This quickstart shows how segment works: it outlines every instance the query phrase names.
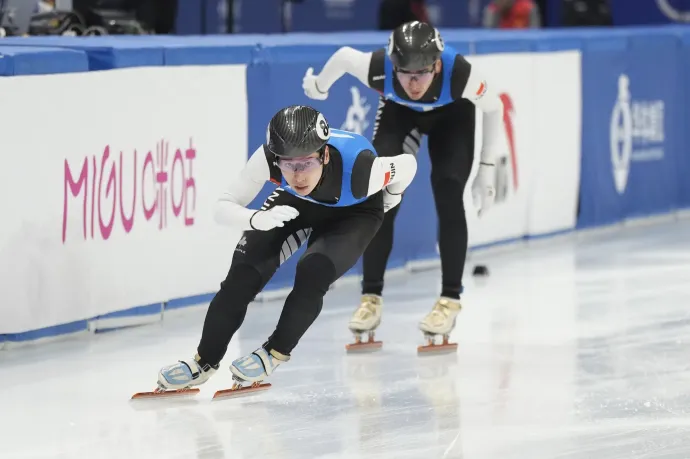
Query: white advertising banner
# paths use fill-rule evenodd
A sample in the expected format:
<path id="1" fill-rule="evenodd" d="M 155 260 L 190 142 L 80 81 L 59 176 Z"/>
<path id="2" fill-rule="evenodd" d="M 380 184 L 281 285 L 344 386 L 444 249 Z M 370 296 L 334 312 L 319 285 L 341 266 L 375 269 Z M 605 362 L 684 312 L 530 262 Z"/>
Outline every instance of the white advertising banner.
<path id="1" fill-rule="evenodd" d="M 227 66 L 139 68 L 77 74 L 0 79 L 0 104 L 7 109 L 0 112 L 2 163 L 0 170 L 0 216 L 0 333 L 14 333 L 75 321 L 127 308 L 216 290 L 227 270 L 240 233 L 214 224 L 212 207 L 231 175 L 246 163 L 247 141 L 247 101 L 244 65 Z"/>
<path id="2" fill-rule="evenodd" d="M 563 52 L 502 54 L 471 56 L 467 59 L 479 67 L 499 93 L 504 105 L 504 154 L 498 161 L 497 203 L 479 219 L 471 200 L 471 184 L 476 172 L 482 139 L 481 112 L 478 113 L 478 127 L 476 135 L 475 169 L 466 188 L 465 201 L 469 231 L 470 247 L 532 235 L 539 235 L 575 228 L 579 186 L 581 139 L 581 58 L 579 50 Z"/>

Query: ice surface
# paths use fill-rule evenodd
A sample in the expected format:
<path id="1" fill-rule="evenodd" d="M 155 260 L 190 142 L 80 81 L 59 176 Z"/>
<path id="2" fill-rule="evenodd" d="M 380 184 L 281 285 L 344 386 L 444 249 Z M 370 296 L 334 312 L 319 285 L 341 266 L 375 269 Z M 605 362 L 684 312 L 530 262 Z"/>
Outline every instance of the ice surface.
<path id="1" fill-rule="evenodd" d="M 153 389 L 158 368 L 194 354 L 206 308 L 192 309 L 157 325 L 0 353 L 0 457 L 4 459 L 43 458 L 202 458 L 206 459 L 287 458 L 347 458 L 580 459 L 639 458 L 690 458 L 690 221 L 682 221 L 593 236 L 546 241 L 513 251 L 473 257 L 467 267 L 478 261 L 487 262 L 492 276 L 480 282 L 467 274 L 464 308 L 452 338 L 460 344 L 456 355 L 417 357 L 416 346 L 424 343 L 416 323 L 429 311 L 439 290 L 438 270 L 391 279 L 387 285 L 383 322 L 376 336 L 385 343 L 377 354 L 347 355 L 343 346 L 352 339 L 345 324 L 359 298 L 357 286 L 344 286 L 329 292 L 321 316 L 286 363 L 270 378 L 274 388 L 250 397 L 210 402 L 215 390 L 230 386 L 229 361 L 259 346 L 276 324 L 281 303 L 253 304 L 240 334 L 233 340 L 221 370 L 193 400 L 129 402 L 132 393 Z"/>

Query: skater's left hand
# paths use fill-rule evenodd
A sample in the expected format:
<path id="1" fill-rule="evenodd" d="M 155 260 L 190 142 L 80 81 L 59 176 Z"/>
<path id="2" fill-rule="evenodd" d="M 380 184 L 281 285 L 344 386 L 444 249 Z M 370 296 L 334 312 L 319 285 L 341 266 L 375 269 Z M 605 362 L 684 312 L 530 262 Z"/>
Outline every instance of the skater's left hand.
<path id="1" fill-rule="evenodd" d="M 495 198 L 495 185 L 494 187 L 496 169 L 494 164 L 481 162 L 475 179 L 472 186 L 472 195 L 474 204 L 478 211 L 478 215 L 480 216 L 484 213 L 493 205 Z"/>
<path id="2" fill-rule="evenodd" d="M 388 192 L 387 188 L 383 188 L 383 193 L 384 213 L 388 212 L 391 209 L 395 207 L 401 203 L 402 194 L 392 194 Z"/>
<path id="3" fill-rule="evenodd" d="M 303 79 L 303 84 L 302 86 L 305 93 L 309 98 L 319 100 L 326 100 L 328 97 L 328 91 L 324 92 L 319 89 L 317 83 L 318 75 L 313 75 L 313 68 L 310 67 L 307 71 Z"/>

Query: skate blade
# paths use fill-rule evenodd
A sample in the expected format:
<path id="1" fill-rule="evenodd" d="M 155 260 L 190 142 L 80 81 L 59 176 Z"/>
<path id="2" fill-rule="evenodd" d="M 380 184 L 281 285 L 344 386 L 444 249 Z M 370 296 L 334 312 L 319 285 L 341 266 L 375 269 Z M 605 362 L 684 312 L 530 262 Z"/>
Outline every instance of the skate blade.
<path id="1" fill-rule="evenodd" d="M 271 387 L 271 383 L 265 383 L 258 385 L 254 385 L 233 389 L 218 390 L 213 396 L 213 400 L 221 399 L 234 398 L 251 395 L 257 392 L 265 391 Z"/>
<path id="2" fill-rule="evenodd" d="M 365 342 L 359 342 L 347 344 L 345 347 L 347 352 L 350 353 L 373 352 L 378 350 L 382 348 L 382 341 L 367 341 Z"/>
<path id="3" fill-rule="evenodd" d="M 175 398 L 179 397 L 192 396 L 198 394 L 201 390 L 198 388 L 193 388 L 189 389 L 171 390 L 163 391 L 159 391 L 145 392 L 135 393 L 131 398 L 131 400 L 137 399 L 158 398 Z"/>
<path id="4" fill-rule="evenodd" d="M 433 354 L 440 354 L 451 353 L 456 352 L 458 347 L 457 343 L 449 343 L 445 344 L 438 344 L 422 345 L 417 347 L 418 354 L 426 355 Z"/>

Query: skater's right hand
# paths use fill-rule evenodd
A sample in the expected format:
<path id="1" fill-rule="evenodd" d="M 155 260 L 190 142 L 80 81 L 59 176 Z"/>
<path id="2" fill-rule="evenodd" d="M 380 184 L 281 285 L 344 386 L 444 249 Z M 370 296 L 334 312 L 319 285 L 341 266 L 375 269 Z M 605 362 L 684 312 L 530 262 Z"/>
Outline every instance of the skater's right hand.
<path id="1" fill-rule="evenodd" d="M 288 206 L 277 206 L 265 211 L 258 211 L 254 213 L 250 220 L 250 224 L 253 229 L 263 231 L 267 231 L 277 227 L 283 227 L 285 223 L 297 217 L 299 213 L 295 208 Z"/>
<path id="2" fill-rule="evenodd" d="M 494 186 L 496 170 L 494 163 L 488 163 L 480 162 L 480 164 L 477 175 L 472 185 L 472 196 L 475 207 L 478 211 L 478 215 L 481 216 L 494 204 L 496 191 Z"/>
<path id="3" fill-rule="evenodd" d="M 307 71 L 303 79 L 303 88 L 305 93 L 309 98 L 319 100 L 326 100 L 328 97 L 328 91 L 324 92 L 318 88 L 317 83 L 318 75 L 313 75 L 313 68 L 310 67 Z"/>

